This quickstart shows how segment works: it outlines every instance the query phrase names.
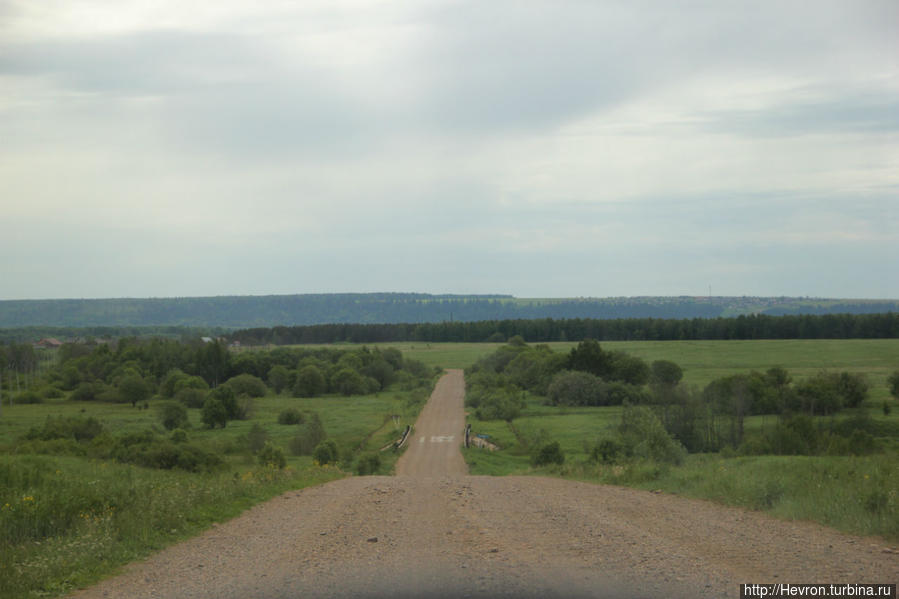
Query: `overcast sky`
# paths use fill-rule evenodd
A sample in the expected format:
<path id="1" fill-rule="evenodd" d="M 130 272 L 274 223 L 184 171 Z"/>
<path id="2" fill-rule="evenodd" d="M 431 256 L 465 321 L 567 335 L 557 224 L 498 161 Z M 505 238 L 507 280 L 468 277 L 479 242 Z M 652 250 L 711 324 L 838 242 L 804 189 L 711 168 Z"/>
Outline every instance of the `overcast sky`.
<path id="1" fill-rule="evenodd" d="M 654 1 L 320 1 L 0 0 L 0 299 L 409 291 L 437 293 L 508 293 L 523 297 L 690 295 L 712 294 L 899 298 L 899 2 L 854 0 Z"/>

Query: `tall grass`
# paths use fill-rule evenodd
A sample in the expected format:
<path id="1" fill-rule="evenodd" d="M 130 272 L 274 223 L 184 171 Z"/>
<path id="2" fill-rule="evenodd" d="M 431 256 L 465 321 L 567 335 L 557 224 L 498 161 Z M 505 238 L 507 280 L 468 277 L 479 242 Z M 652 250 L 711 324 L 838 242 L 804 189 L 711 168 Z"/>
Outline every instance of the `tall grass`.
<path id="1" fill-rule="evenodd" d="M 505 457 L 486 457 L 470 449 L 466 459 L 476 462 L 478 473 L 546 475 L 667 492 L 768 513 L 777 518 L 814 521 L 851 534 L 880 536 L 891 541 L 899 541 L 899 455 L 879 455 L 856 457 L 763 456 L 727 458 L 716 455 L 690 455 L 683 466 L 669 466 L 645 460 L 636 460 L 618 464 L 595 464 L 584 461 L 571 461 L 559 466 L 527 468 L 523 462 Z"/>
<path id="2" fill-rule="evenodd" d="M 271 468 L 256 468 L 224 474 L 201 475 L 177 471 L 163 471 L 105 462 L 91 462 L 77 458 L 38 456 L 5 456 L 0 459 L 0 597 L 9 599 L 60 593 L 94 582 L 113 568 L 141 557 L 176 540 L 191 536 L 213 522 L 233 517 L 248 507 L 286 490 L 322 483 L 345 475 L 335 468 L 306 466 L 278 471 Z"/>

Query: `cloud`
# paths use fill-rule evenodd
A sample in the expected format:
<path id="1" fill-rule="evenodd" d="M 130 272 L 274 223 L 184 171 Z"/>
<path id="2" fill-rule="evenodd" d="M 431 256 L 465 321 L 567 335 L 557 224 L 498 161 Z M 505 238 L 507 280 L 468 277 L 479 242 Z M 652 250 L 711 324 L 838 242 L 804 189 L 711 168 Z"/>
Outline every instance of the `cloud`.
<path id="1" fill-rule="evenodd" d="M 130 2 L 110 4 L 81 1 L 52 3 L 0 2 L 0 180 L 4 199 L 0 253 L 16 256 L 28 239 L 50 237 L 51 243 L 0 271 L 12 294 L 150 295 L 359 290 L 479 291 L 542 295 L 675 293 L 714 283 L 720 291 L 789 293 L 790 276 L 796 276 L 795 294 L 821 294 L 862 278 L 876 293 L 899 292 L 872 273 L 813 278 L 798 274 L 826 259 L 848 269 L 847 256 L 882 261 L 884 248 L 896 242 L 897 130 L 894 2 L 768 2 L 742 6 L 703 2 L 362 2 L 255 5 L 230 0 L 208 5 Z M 81 264 L 93 264 L 102 273 L 89 277 Z"/>

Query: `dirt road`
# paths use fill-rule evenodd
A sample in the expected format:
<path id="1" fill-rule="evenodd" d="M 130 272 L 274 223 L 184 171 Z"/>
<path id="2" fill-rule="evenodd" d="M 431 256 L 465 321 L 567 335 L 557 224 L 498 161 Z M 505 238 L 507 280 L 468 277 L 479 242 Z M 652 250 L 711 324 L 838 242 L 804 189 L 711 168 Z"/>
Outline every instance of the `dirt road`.
<path id="1" fill-rule="evenodd" d="M 470 477 L 459 453 L 463 422 L 461 371 L 452 371 L 443 378 L 419 418 L 411 444 L 392 477 L 356 477 L 285 494 L 203 534 L 127 568 L 122 575 L 73 596 L 82 599 L 107 597 L 150 598 L 413 597 L 739 597 L 740 583 L 898 582 L 899 555 L 883 552 L 886 546 L 878 540 L 846 536 L 813 524 L 776 521 L 757 513 L 666 495 L 538 477 Z"/>

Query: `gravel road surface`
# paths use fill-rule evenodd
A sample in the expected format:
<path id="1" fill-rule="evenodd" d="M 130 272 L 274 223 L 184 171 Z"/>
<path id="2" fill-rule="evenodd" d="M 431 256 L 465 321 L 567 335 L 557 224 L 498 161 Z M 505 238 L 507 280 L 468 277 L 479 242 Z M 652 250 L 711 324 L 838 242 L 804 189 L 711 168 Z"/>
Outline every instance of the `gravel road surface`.
<path id="1" fill-rule="evenodd" d="M 397 465 L 397 477 L 354 477 L 282 495 L 196 537 L 127 567 L 121 575 L 71 595 L 75 598 L 161 598 L 450 597 L 739 597 L 740 583 L 896 583 L 899 579 L 899 556 L 879 539 L 847 536 L 811 523 L 777 521 L 762 514 L 669 495 L 539 477 L 469 477 L 459 451 L 464 423 L 462 371 L 451 371 L 440 381 L 417 423 L 408 449 Z"/>

